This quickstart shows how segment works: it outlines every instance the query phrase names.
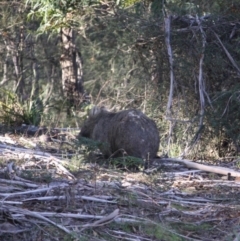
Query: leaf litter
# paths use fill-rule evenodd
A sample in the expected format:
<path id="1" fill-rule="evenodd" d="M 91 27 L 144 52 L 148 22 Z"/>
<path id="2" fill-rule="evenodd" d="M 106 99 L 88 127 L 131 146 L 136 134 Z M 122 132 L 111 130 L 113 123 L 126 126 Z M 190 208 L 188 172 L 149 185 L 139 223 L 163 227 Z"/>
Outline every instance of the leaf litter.
<path id="1" fill-rule="evenodd" d="M 74 145 L 73 134 L 68 141 L 43 141 L 37 136 L 28 137 L 13 135 L 6 135 L 0 137 L 0 225 L 0 240 L 123 240 L 232 240 L 237 241 L 240 237 L 240 183 L 238 179 L 187 168 L 179 164 L 173 163 L 166 163 L 153 173 L 147 174 L 141 171 L 135 171 L 123 170 L 100 165 L 96 162 L 76 165 L 84 156 Z M 233 161 L 226 164 L 232 168 L 232 164 L 238 162 L 237 156 Z M 68 168 L 74 158 L 75 169 Z"/>

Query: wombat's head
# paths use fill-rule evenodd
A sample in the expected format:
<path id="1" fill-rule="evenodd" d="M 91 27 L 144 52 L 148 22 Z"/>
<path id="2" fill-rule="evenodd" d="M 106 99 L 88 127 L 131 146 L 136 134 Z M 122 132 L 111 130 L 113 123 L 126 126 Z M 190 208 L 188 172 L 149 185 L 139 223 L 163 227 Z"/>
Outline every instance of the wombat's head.
<path id="1" fill-rule="evenodd" d="M 88 117 L 80 131 L 79 136 L 80 138 L 80 136 L 88 138 L 92 138 L 92 134 L 95 127 L 98 122 L 104 115 L 108 113 L 107 109 L 104 107 L 100 107 L 94 106 L 93 108 L 89 110 L 88 115 Z"/>

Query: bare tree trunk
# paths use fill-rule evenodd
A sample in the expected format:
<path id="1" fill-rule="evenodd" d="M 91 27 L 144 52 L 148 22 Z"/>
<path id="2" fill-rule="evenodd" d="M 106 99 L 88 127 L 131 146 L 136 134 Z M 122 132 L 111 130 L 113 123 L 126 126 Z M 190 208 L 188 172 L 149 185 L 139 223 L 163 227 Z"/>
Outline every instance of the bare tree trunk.
<path id="1" fill-rule="evenodd" d="M 83 85 L 83 81 L 82 62 L 80 53 L 76 47 L 75 42 L 75 38 L 73 29 L 69 28 L 61 28 L 62 53 L 60 61 L 62 72 L 62 85 L 64 97 L 68 100 L 70 106 L 76 106 L 82 102 L 83 98 L 84 90 Z"/>
<path id="2" fill-rule="evenodd" d="M 7 51 L 4 63 L 3 64 L 3 77 L 1 83 L 0 81 L 0 86 L 3 86 L 8 80 L 7 71 L 8 73 L 8 64 L 10 55 L 9 50 L 8 48 Z"/>
<path id="3" fill-rule="evenodd" d="M 15 72 L 16 79 L 14 88 L 13 88 L 15 93 L 16 92 L 19 96 L 23 96 L 24 94 L 24 87 L 23 68 L 23 58 L 24 38 L 24 31 L 23 27 L 21 27 L 18 35 L 18 31 L 15 31 L 16 35 L 15 37 L 10 36 L 9 34 L 5 34 L 3 39 L 7 50 L 7 55 L 12 58 L 12 60 Z M 2 82 L 4 83 L 6 81 L 6 77 Z M 7 65 L 5 65 L 5 70 L 6 72 Z"/>

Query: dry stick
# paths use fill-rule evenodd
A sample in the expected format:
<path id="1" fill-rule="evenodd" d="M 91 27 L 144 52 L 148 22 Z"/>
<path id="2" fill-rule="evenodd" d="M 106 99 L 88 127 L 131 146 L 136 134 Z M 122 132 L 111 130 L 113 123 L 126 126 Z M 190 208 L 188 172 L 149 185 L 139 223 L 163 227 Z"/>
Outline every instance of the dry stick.
<path id="1" fill-rule="evenodd" d="M 231 185 L 238 187 L 240 187 L 240 182 L 231 181 L 227 180 L 212 180 L 206 179 L 208 180 L 181 180 L 181 183 L 185 184 L 190 183 L 200 183 L 205 185 L 203 186 L 207 185 L 211 186 L 212 184 L 212 186 L 216 185 L 220 186 L 219 185 L 225 186 L 224 185 L 230 186 Z M 179 182 L 179 180 L 178 180 L 174 182 Z"/>
<path id="2" fill-rule="evenodd" d="M 104 216 L 92 215 L 79 214 L 69 213 L 63 213 L 47 212 L 35 212 L 33 213 L 44 217 L 59 218 L 66 218 L 83 219 L 92 219 L 90 220 L 96 219 L 100 219 L 104 218 Z M 11 209 L 10 210 L 11 212 Z"/>
<path id="3" fill-rule="evenodd" d="M 0 197 L 5 197 L 5 199 L 11 197 L 11 198 L 13 197 L 25 195 L 30 194 L 35 194 L 49 191 L 55 188 L 64 187 L 61 184 L 60 185 L 51 187 L 46 187 L 45 189 L 45 187 L 40 189 L 36 189 L 27 191 L 20 192 L 10 193 L 0 193 Z"/>
<path id="4" fill-rule="evenodd" d="M 99 220 L 96 221 L 91 224 L 89 223 L 82 226 L 83 228 L 79 231 L 81 232 L 87 228 L 97 227 L 105 225 L 113 221 L 115 220 L 113 219 L 116 219 L 119 214 L 119 209 L 114 210 L 113 212 Z"/>
<path id="5" fill-rule="evenodd" d="M 0 183 L 4 183 L 8 184 L 17 185 L 25 187 L 38 188 L 39 186 L 40 185 L 33 184 L 31 181 L 27 180 L 28 182 L 15 181 L 11 180 L 4 179 L 0 179 Z"/>
<path id="6" fill-rule="evenodd" d="M 165 16 L 164 20 L 165 26 L 165 41 L 167 48 L 168 55 L 170 67 L 170 88 L 168 101 L 167 106 L 167 110 L 166 112 L 167 116 L 171 114 L 170 108 L 171 109 L 174 85 L 174 79 L 173 66 L 173 62 L 172 49 L 170 43 L 170 30 L 171 16 Z"/>
<path id="7" fill-rule="evenodd" d="M 239 73 L 240 75 L 240 69 L 230 54 L 226 48 L 223 44 L 222 42 L 216 33 L 212 30 L 212 31 L 222 47 L 226 54 L 232 64 L 237 70 Z"/>
<path id="8" fill-rule="evenodd" d="M 94 215 L 79 214 L 69 213 L 64 213 L 44 212 L 32 212 L 36 215 L 38 215 L 44 217 L 59 218 L 63 218 L 84 219 L 89 219 L 93 220 L 94 219 L 98 219 L 95 222 L 82 225 L 80 226 L 84 228 L 85 228 L 101 226 L 113 221 L 116 223 L 142 223 L 144 222 L 149 223 L 149 220 L 142 218 L 137 217 L 128 215 L 121 216 L 117 216 L 119 215 L 119 209 L 117 209 L 113 211 L 113 212 L 106 216 Z M 18 212 L 18 210 L 14 211 L 16 210 L 8 209 L 11 211 Z M 11 215 L 16 218 L 18 217 L 14 214 Z M 24 214 L 26 213 L 21 213 Z"/>
<path id="9" fill-rule="evenodd" d="M 204 94 L 205 90 L 205 86 L 203 78 L 203 72 L 202 68 L 203 64 L 204 56 L 206 41 L 206 36 L 203 30 L 200 22 L 197 16 L 196 19 L 199 26 L 199 28 L 201 32 L 202 40 L 202 51 L 200 60 L 199 65 L 199 75 L 198 79 L 199 83 L 199 94 L 201 106 L 200 116 L 199 129 L 203 126 L 203 119 L 205 104 Z"/>
<path id="10" fill-rule="evenodd" d="M 40 155 L 42 157 L 51 157 L 52 155 L 46 152 L 37 151 L 29 149 L 24 148 L 20 148 L 12 146 L 11 146 L 0 144 L 0 148 L 4 148 L 5 150 L 3 151 L 13 151 L 29 154 L 36 155 Z"/>
<path id="11" fill-rule="evenodd" d="M 32 201 L 44 201 L 61 200 L 65 200 L 68 198 L 65 196 L 47 196 L 45 197 L 37 197 L 29 198 L 22 200 L 23 202 Z M 75 200 L 79 199 L 84 200 L 94 201 L 94 202 L 111 203 L 115 204 L 118 202 L 114 201 L 111 201 L 104 199 L 97 198 L 93 197 L 83 196 L 78 195 L 74 196 Z"/>
<path id="12" fill-rule="evenodd" d="M 8 201 L 0 200 L 0 205 L 4 204 L 15 205 L 21 205 L 24 203 L 20 201 Z"/>
<path id="13" fill-rule="evenodd" d="M 199 127 L 190 145 L 185 147 L 185 149 L 181 155 L 180 154 L 181 157 L 185 156 L 190 149 L 197 143 L 201 136 L 203 126 L 203 122 L 205 110 L 205 101 L 204 94 L 206 93 L 204 80 L 203 79 L 203 64 L 204 56 L 206 41 L 206 36 L 201 25 L 201 23 L 198 17 L 199 16 L 196 16 L 196 20 L 198 24 L 202 39 L 202 46 L 201 55 L 199 63 L 199 73 L 198 78 L 199 96 L 201 109 L 200 110 L 200 114 Z"/>
<path id="14" fill-rule="evenodd" d="M 179 176 L 186 176 L 184 175 L 189 176 L 191 174 L 195 174 L 201 172 L 201 170 L 192 170 L 188 171 L 184 171 L 171 173 L 170 175 Z M 163 172 L 164 175 L 168 175 L 168 173 L 165 173 Z"/>
<path id="15" fill-rule="evenodd" d="M 166 117 L 169 117 L 171 114 L 171 109 L 173 96 L 174 86 L 174 81 L 173 64 L 173 60 L 172 49 L 170 43 L 170 30 L 171 20 L 171 16 L 166 16 L 166 14 L 164 18 L 165 36 L 165 41 L 167 48 L 169 62 L 170 68 L 170 87 L 168 100 L 166 113 Z M 170 120 L 169 134 L 168 139 L 168 150 L 169 152 L 170 144 L 170 140 L 173 130 L 173 124 Z"/>
<path id="16" fill-rule="evenodd" d="M 202 203 L 194 201 L 188 201 L 178 200 L 170 199 L 166 199 L 164 200 L 168 203 L 161 202 L 161 204 L 166 205 L 164 204 L 169 204 L 169 202 L 178 204 L 182 205 L 195 206 L 209 206 L 209 202 Z M 215 205 L 216 205 L 216 203 L 212 203 Z"/>
<path id="17" fill-rule="evenodd" d="M 214 200 L 203 198 L 185 198 L 187 197 L 181 198 L 183 197 L 174 196 L 173 198 L 175 199 L 169 199 L 172 200 L 179 201 L 179 202 L 183 201 L 188 202 L 196 202 L 201 204 L 206 203 L 216 203 L 216 201 Z"/>
<path id="18" fill-rule="evenodd" d="M 120 224 L 127 224 L 125 223 L 137 224 L 142 223 L 142 224 L 144 223 L 149 224 L 150 220 L 145 218 L 142 218 L 130 215 L 121 215 L 121 216 L 114 219 L 115 223 Z M 168 205 L 168 202 L 167 203 Z"/>
<path id="19" fill-rule="evenodd" d="M 228 110 L 229 106 L 229 104 L 230 104 L 234 94 L 232 95 L 231 96 L 228 100 L 225 108 L 221 116 L 221 119 L 223 117 Z"/>
<path id="20" fill-rule="evenodd" d="M 209 166 L 192 162 L 191 160 L 182 159 L 174 158 L 163 158 L 160 160 L 165 161 L 173 161 L 182 163 L 186 165 L 187 167 L 192 168 L 198 169 L 204 171 L 220 174 L 225 175 L 229 175 L 229 174 L 233 177 L 240 177 L 240 172 L 232 170 L 232 169 L 222 167 L 214 166 Z"/>
<path id="21" fill-rule="evenodd" d="M 47 218 L 36 212 L 30 211 L 25 209 L 17 208 L 11 208 L 7 206 L 5 206 L 9 209 L 8 210 L 15 212 L 20 213 L 24 215 L 33 217 L 47 222 L 69 234 L 71 234 L 71 231 L 66 228 L 65 227 L 54 222 Z"/>
<path id="22" fill-rule="evenodd" d="M 83 225 L 83 227 L 95 227 L 105 225 L 105 224 L 113 221 L 119 214 L 119 209 L 115 209 L 113 212 L 106 216 L 105 216 L 99 220 L 95 221 L 94 223 L 90 224 Z"/>

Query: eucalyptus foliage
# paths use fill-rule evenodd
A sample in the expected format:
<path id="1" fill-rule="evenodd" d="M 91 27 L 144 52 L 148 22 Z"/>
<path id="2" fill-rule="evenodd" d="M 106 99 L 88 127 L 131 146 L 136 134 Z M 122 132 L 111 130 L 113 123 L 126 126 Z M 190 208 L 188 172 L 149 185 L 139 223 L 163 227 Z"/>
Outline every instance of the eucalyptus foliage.
<path id="1" fill-rule="evenodd" d="M 30 6 L 30 11 L 27 18 L 31 19 L 36 18 L 41 20 L 40 26 L 38 30 L 41 33 L 48 31 L 56 32 L 55 31 L 59 32 L 60 28 L 65 27 L 72 27 L 78 23 L 74 21 L 74 15 L 80 14 L 82 16 L 90 14 L 91 8 L 101 1 L 83 0 L 80 1 L 76 0 L 26 0 L 26 6 Z"/>

